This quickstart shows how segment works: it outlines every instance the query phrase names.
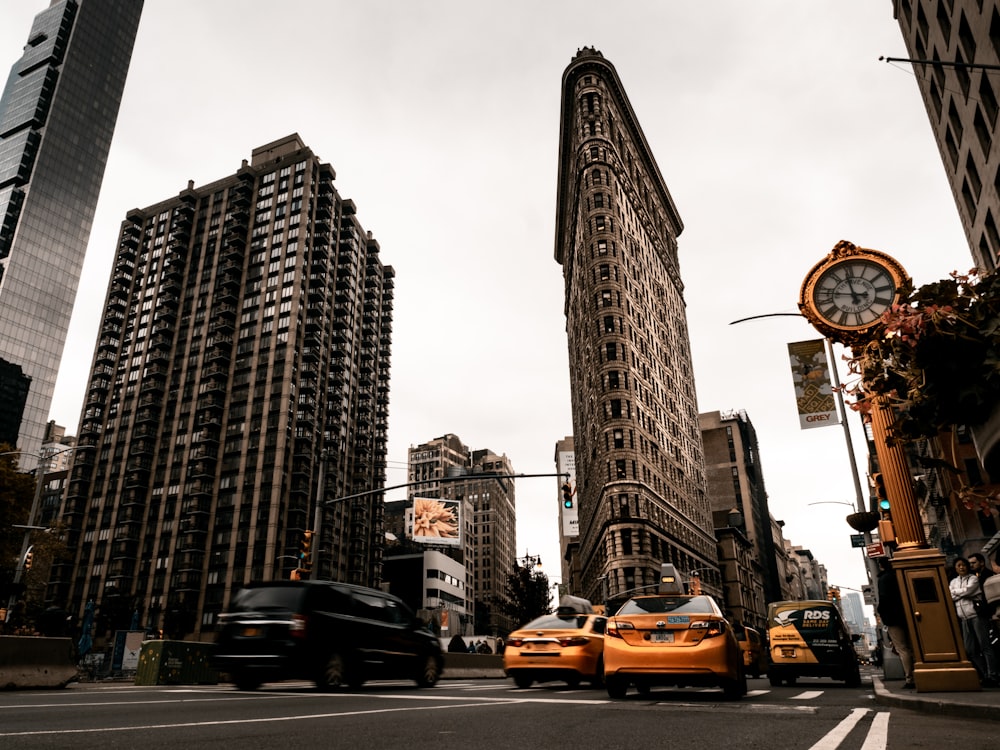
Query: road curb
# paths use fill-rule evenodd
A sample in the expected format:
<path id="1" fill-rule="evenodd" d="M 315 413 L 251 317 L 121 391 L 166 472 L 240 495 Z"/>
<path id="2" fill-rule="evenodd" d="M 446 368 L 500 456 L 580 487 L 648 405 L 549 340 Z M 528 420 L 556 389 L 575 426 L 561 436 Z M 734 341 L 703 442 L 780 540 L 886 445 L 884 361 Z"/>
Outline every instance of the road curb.
<path id="1" fill-rule="evenodd" d="M 904 694 L 891 692 L 885 686 L 881 678 L 872 674 L 872 679 L 876 704 L 907 709 L 927 713 L 941 714 L 963 718 L 976 718 L 1000 721 L 1000 704 L 991 701 L 996 695 L 988 693 L 920 693 L 916 692 Z M 974 696 L 979 700 L 962 700 L 963 696 Z"/>

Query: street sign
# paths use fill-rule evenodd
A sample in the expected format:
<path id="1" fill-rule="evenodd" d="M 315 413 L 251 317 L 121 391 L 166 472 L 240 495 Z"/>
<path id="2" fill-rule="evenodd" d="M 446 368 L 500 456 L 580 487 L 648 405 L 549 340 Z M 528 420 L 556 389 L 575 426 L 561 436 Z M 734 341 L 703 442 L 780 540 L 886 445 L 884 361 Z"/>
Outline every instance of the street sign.
<path id="1" fill-rule="evenodd" d="M 851 544 L 852 548 L 861 548 L 866 546 L 863 534 L 851 534 Z"/>
<path id="2" fill-rule="evenodd" d="M 883 546 L 882 542 L 876 542 L 871 544 L 867 545 L 867 557 L 872 558 L 881 557 L 885 556 L 884 546 Z"/>

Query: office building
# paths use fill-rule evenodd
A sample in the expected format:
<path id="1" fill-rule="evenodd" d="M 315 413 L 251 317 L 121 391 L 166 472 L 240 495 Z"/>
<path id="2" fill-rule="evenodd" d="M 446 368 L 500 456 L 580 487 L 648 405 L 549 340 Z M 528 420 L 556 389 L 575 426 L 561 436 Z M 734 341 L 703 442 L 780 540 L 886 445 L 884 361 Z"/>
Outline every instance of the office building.
<path id="1" fill-rule="evenodd" d="M 17 445 L 22 417 L 32 378 L 25 376 L 21 367 L 0 358 L 0 444 L 12 448 Z"/>
<path id="2" fill-rule="evenodd" d="M 683 225 L 616 70 L 598 51 L 587 47 L 579 51 L 563 74 L 558 169 L 555 259 L 563 268 L 579 524 L 581 595 L 595 601 L 658 584 L 661 563 L 672 563 L 685 577 L 700 572 L 703 591 L 722 594 L 711 512 L 705 490 L 706 480 L 677 243 Z"/>
<path id="3" fill-rule="evenodd" d="M 16 446 L 24 452 L 23 469 L 33 469 L 42 441 L 89 236 L 143 4 L 142 0 L 57 0 L 35 17 L 21 58 L 13 64 L 0 103 L 0 358 L 19 367 L 30 381 Z"/>
<path id="4" fill-rule="evenodd" d="M 756 432 L 746 412 L 739 411 L 700 413 L 699 422 L 704 446 L 708 494 L 715 529 L 736 525 L 753 544 L 757 569 L 756 575 L 763 590 L 763 602 L 781 601 L 781 593 L 777 554 L 773 542 L 769 509 Z"/>
<path id="5" fill-rule="evenodd" d="M 123 221 L 78 433 L 79 445 L 62 514 L 74 559 L 60 571 L 49 591 L 51 600 L 79 617 L 88 601 L 95 601 L 109 628 L 126 627 L 137 608 L 142 625 L 163 629 L 168 637 L 207 638 L 235 589 L 248 581 L 286 579 L 299 567 L 303 531 L 314 530 L 310 559 L 318 577 L 366 585 L 380 584 L 384 541 L 381 495 L 360 493 L 384 487 L 394 270 L 380 261 L 380 244 L 360 225 L 354 202 L 337 194 L 334 172 L 294 134 L 260 147 L 230 176 L 197 188 L 191 182 L 175 196 L 143 209 L 131 210 Z"/>
<path id="6" fill-rule="evenodd" d="M 1000 10 L 996 3 L 974 0 L 893 0 L 893 15 L 898 21 L 909 56 L 913 61 L 914 79 L 922 96 L 975 264 L 984 271 L 995 270 L 1000 252 L 1000 170 L 994 152 L 1000 153 L 998 118 L 1000 114 L 1000 81 L 995 74 L 1000 61 Z"/>
<path id="7" fill-rule="evenodd" d="M 997 3 L 978 0 L 893 0 L 893 9 L 911 60 L 916 82 L 922 98 L 975 265 L 983 272 L 996 271 L 1000 252 L 1000 79 L 996 75 L 1000 60 L 1000 8 Z M 920 511 L 933 520 L 928 533 L 930 543 L 953 555 L 958 547 L 964 555 L 984 547 L 991 551 L 1000 545 L 996 514 L 984 509 L 971 510 L 946 500 L 952 487 L 983 485 L 984 494 L 990 494 L 1000 480 L 1000 408 L 994 407 L 980 424 L 960 429 L 959 442 L 970 448 L 959 460 L 951 440 L 921 448 L 955 462 L 966 476 L 940 471 L 929 471 L 920 481 L 927 485 L 930 502 Z"/>
<path id="8" fill-rule="evenodd" d="M 421 484 L 409 487 L 406 508 L 393 507 L 393 535 L 399 537 L 399 517 L 404 513 L 408 514 L 401 530 L 409 542 L 391 550 L 393 556 L 412 553 L 415 545 L 429 551 L 440 551 L 461 563 L 464 571 L 464 579 L 458 587 L 442 587 L 438 579 L 427 580 L 423 605 L 425 609 L 450 608 L 464 616 L 477 634 L 504 635 L 522 624 L 512 622 L 508 614 L 507 576 L 514 571 L 516 554 L 515 484 L 512 478 L 483 477 L 491 474 L 512 475 L 514 470 L 509 458 L 487 449 L 470 450 L 457 435 L 449 433 L 408 449 L 408 482 Z M 449 500 L 460 532 L 454 543 L 416 534 L 413 521 L 414 505 L 419 498 Z M 393 571 L 399 569 L 393 559 Z"/>

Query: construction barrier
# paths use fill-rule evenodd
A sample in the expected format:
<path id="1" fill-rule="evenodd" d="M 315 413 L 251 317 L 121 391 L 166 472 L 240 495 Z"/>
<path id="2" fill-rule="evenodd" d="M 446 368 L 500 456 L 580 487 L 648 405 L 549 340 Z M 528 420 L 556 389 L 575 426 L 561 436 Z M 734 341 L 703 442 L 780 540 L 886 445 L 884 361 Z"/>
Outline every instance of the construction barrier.
<path id="1" fill-rule="evenodd" d="M 67 638 L 57 638 L 22 636 L 0 636 L 0 689 L 20 689 L 63 688 L 78 677 L 73 639 Z"/>

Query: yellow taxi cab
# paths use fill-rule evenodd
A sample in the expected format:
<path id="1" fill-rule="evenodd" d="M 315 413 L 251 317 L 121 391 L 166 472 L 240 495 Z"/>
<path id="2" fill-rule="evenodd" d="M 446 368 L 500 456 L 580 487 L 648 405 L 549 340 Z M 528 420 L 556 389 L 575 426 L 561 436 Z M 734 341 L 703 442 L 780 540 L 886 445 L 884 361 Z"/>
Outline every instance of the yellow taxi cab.
<path id="1" fill-rule="evenodd" d="M 571 687 L 577 687 L 584 679 L 599 687 L 603 681 L 603 652 L 606 617 L 596 613 L 589 600 L 563 595 L 556 613 L 540 616 L 510 634 L 505 644 L 504 657 L 504 670 L 514 681 L 518 688 L 528 688 L 535 682 L 564 681 Z"/>
<path id="2" fill-rule="evenodd" d="M 734 626 L 734 630 L 743 658 L 743 662 L 746 673 L 754 678 L 758 678 L 767 671 L 767 651 L 760 632 L 753 628 L 747 627 Z"/>
<path id="3" fill-rule="evenodd" d="M 676 686 L 720 687 L 726 700 L 736 700 L 746 694 L 747 688 L 743 657 L 733 629 L 712 597 L 704 594 L 686 594 L 672 565 L 664 564 L 659 593 L 634 596 L 623 604 L 616 614 L 608 619 L 605 637 L 604 663 L 605 685 L 611 698 L 624 698 L 631 684 L 642 694 L 647 694 L 653 685 Z"/>

